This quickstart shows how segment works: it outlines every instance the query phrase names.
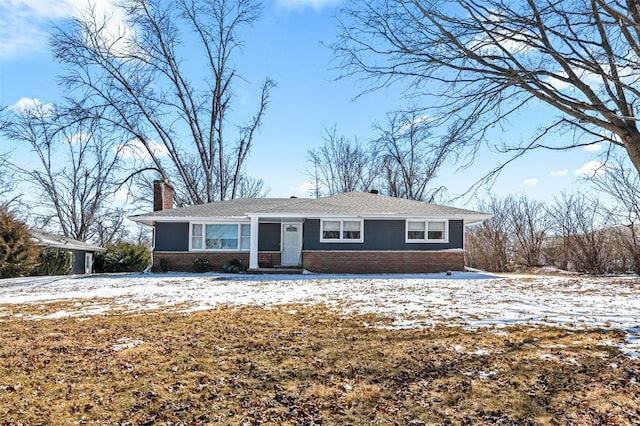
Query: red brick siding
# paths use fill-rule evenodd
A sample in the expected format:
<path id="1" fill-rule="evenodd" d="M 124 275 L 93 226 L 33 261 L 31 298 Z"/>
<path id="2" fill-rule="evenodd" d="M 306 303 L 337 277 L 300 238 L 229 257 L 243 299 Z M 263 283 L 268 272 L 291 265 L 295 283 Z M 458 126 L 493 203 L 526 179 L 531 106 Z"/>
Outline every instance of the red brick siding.
<path id="1" fill-rule="evenodd" d="M 249 252 L 244 251 L 242 252 L 153 252 L 153 266 L 152 271 L 157 272 L 161 272 L 160 263 L 161 259 L 167 259 L 168 269 L 170 271 L 193 272 L 193 264 L 196 259 L 207 259 L 210 263 L 212 271 L 218 272 L 222 272 L 225 264 L 234 259 L 240 259 L 244 267 L 248 267 L 249 263 Z M 280 266 L 280 252 L 260 252 L 259 256 L 266 256 L 270 259 L 274 266 Z"/>
<path id="2" fill-rule="evenodd" d="M 214 253 L 196 252 L 153 252 L 153 266 L 152 271 L 157 272 L 161 271 L 160 265 L 161 259 L 167 259 L 168 271 L 193 272 L 193 264 L 196 259 L 207 259 L 210 263 L 211 271 L 222 272 L 225 264 L 234 259 L 241 259 L 243 266 L 248 266 L 249 256 L 249 252 L 218 252 Z"/>
<path id="3" fill-rule="evenodd" d="M 153 203 L 153 211 L 159 211 L 172 209 L 173 205 L 173 198 L 174 192 L 173 187 L 169 184 L 167 180 L 155 180 L 153 188 L 154 192 Z"/>
<path id="4" fill-rule="evenodd" d="M 450 251 L 303 251 L 303 267 L 309 271 L 321 273 L 424 273 L 441 272 L 449 270 L 458 271 L 464 269 L 464 251 L 460 250 Z M 153 272 L 161 272 L 160 263 L 161 259 L 167 259 L 169 270 L 189 272 L 193 271 L 193 263 L 196 259 L 201 258 L 209 260 L 212 271 L 222 272 L 225 264 L 233 259 L 240 259 L 244 266 L 248 267 L 249 261 L 249 252 L 153 252 Z M 280 252 L 259 252 L 260 267 L 280 266 Z M 268 265 L 270 259 L 271 265 Z"/>
<path id="5" fill-rule="evenodd" d="M 276 251 L 270 251 L 268 252 L 259 252 L 258 257 L 258 261 L 259 267 L 269 268 L 270 267 L 276 267 L 281 265 L 281 253 Z"/>
<path id="6" fill-rule="evenodd" d="M 464 251 L 460 250 L 450 251 L 303 251 L 303 267 L 307 270 L 320 273 L 430 273 L 451 270 L 458 271 L 464 269 Z"/>

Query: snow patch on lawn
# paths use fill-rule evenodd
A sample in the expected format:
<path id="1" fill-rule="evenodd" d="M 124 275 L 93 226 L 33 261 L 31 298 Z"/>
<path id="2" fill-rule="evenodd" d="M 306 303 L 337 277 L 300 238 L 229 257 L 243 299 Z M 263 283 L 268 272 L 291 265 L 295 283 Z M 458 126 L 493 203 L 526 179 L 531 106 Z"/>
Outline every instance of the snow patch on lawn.
<path id="1" fill-rule="evenodd" d="M 0 304 L 39 304 L 58 301 L 82 301 L 77 310 L 69 309 L 49 314 L 46 318 L 95 315 L 110 311 L 135 312 L 164 308 L 170 308 L 183 312 L 211 309 L 221 305 L 254 305 L 268 307 L 290 304 L 324 305 L 350 313 L 370 313 L 383 315 L 391 319 L 391 328 L 416 328 L 444 324 L 468 328 L 489 327 L 493 328 L 516 324 L 549 325 L 577 328 L 596 327 L 626 330 L 627 338 L 621 349 L 630 356 L 640 358 L 640 282 L 636 279 L 587 278 L 571 276 L 498 276 L 480 273 L 454 272 L 450 277 L 445 274 L 405 275 L 237 275 L 172 273 L 168 274 L 142 274 L 28 278 L 0 280 Z M 9 317 L 4 311 L 0 316 L 0 321 Z"/>
<path id="2" fill-rule="evenodd" d="M 142 340 L 126 338 L 120 338 L 116 340 L 117 344 L 111 346 L 111 350 L 116 351 L 120 351 L 136 347 L 142 344 L 143 342 Z"/>

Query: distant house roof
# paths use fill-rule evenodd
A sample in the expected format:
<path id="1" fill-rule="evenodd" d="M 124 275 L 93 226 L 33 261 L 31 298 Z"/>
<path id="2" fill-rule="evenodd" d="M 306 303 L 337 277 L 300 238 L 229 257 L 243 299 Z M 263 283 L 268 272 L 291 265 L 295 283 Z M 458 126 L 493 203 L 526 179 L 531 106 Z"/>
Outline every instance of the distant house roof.
<path id="1" fill-rule="evenodd" d="M 30 234 L 35 244 L 42 247 L 46 247 L 61 248 L 71 250 L 89 251 L 90 252 L 105 251 L 105 248 L 93 245 L 80 241 L 48 232 L 38 229 L 31 229 Z"/>
<path id="2" fill-rule="evenodd" d="M 159 221 L 195 220 L 205 218 L 244 218 L 254 216 L 267 217 L 319 217 L 342 216 L 381 217 L 441 217 L 461 219 L 468 223 L 472 223 L 490 218 L 490 215 L 475 211 L 404 199 L 360 192 L 348 192 L 331 196 L 316 199 L 302 198 L 254 198 L 229 200 L 154 212 L 132 216 L 132 220 L 148 224 Z"/>

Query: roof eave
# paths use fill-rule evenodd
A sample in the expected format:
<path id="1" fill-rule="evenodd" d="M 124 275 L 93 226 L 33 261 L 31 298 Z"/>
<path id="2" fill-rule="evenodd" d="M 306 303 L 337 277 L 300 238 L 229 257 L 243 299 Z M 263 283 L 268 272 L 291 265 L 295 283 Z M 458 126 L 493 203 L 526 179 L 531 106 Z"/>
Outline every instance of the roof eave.
<path id="1" fill-rule="evenodd" d="M 86 251 L 90 251 L 99 252 L 106 251 L 106 249 L 98 246 L 84 245 L 60 243 L 40 242 L 36 242 L 37 246 L 48 248 L 56 248 L 69 250 Z"/>
<path id="2" fill-rule="evenodd" d="M 482 222 L 489 219 L 493 218 L 493 215 L 489 214 L 479 214 L 477 215 L 469 215 L 464 218 L 464 222 L 465 226 L 474 224 Z"/>
<path id="3" fill-rule="evenodd" d="M 152 215 L 138 216 L 130 216 L 129 219 L 136 222 L 151 226 L 157 222 L 189 222 L 206 220 L 227 221 L 245 221 L 253 217 L 264 218 L 351 218 L 376 219 L 413 219 L 424 218 L 458 220 L 463 220 L 466 225 L 475 223 L 490 219 L 493 215 L 481 214 L 404 214 L 400 213 L 396 214 L 366 214 L 322 213 L 305 212 L 291 213 L 276 213 L 272 212 L 266 213 L 261 213 L 250 213 L 240 216 L 191 216 L 187 217 L 171 216 L 156 216 Z"/>
<path id="4" fill-rule="evenodd" d="M 189 222 L 206 220 L 227 221 L 231 222 L 241 220 L 245 221 L 250 217 L 246 215 L 240 216 L 162 216 L 147 215 L 143 216 L 129 216 L 128 219 L 138 223 L 144 224 L 152 227 L 157 222 Z"/>

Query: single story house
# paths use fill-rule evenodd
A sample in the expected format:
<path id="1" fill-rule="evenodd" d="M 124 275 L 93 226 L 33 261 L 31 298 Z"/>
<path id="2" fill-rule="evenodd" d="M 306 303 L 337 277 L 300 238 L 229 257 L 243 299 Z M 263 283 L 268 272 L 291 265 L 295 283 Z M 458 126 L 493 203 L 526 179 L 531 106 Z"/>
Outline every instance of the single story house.
<path id="1" fill-rule="evenodd" d="M 154 227 L 153 270 L 157 272 L 162 264 L 174 271 L 190 271 L 196 259 L 207 259 L 213 270 L 220 271 L 227 262 L 237 258 L 251 271 L 274 267 L 292 267 L 320 273 L 420 273 L 464 269 L 464 229 L 466 225 L 489 219 L 490 215 L 474 211 L 379 195 L 374 190 L 370 193 L 350 192 L 317 199 L 295 198 L 265 198 L 237 199 L 172 209 L 173 190 L 167 181 L 155 181 L 154 186 L 154 212 L 130 217 L 134 221 Z"/>
<path id="2" fill-rule="evenodd" d="M 72 255 L 72 268 L 69 274 L 89 274 L 93 272 L 94 256 L 96 252 L 102 252 L 107 249 L 66 237 L 54 234 L 38 229 L 31 229 L 30 233 L 32 239 L 36 245 L 45 248 L 58 248 L 70 251 Z"/>

